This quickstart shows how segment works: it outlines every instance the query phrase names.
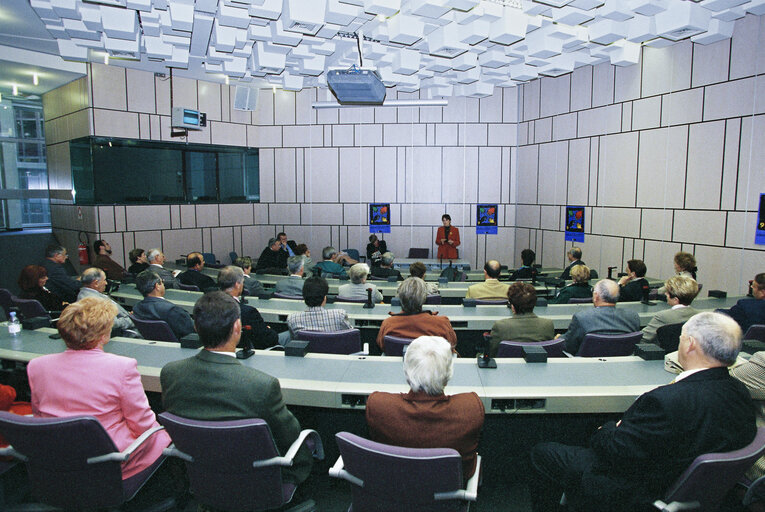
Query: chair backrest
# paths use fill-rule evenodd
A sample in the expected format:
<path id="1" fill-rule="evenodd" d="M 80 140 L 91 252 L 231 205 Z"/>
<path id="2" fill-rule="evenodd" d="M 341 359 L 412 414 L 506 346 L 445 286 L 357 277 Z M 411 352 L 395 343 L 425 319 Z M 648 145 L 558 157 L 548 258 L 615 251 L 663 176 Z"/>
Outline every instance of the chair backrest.
<path id="1" fill-rule="evenodd" d="M 237 252 L 234 251 L 230 251 L 229 253 L 229 257 L 231 261 L 232 266 L 238 258 L 238 256 Z"/>
<path id="2" fill-rule="evenodd" d="M 349 257 L 357 261 L 360 261 L 360 254 L 358 250 L 356 249 L 347 248 L 342 250 L 347 253 Z"/>
<path id="3" fill-rule="evenodd" d="M 302 340 L 309 341 L 308 352 L 338 354 L 350 354 L 362 351 L 360 333 L 359 329 L 354 328 L 340 331 L 325 332 L 302 330 L 297 332 L 297 339 Z"/>
<path id="4" fill-rule="evenodd" d="M 597 334 L 591 333 L 586 335 L 584 339 L 577 355 L 584 357 L 597 357 L 620 356 L 625 356 L 633 354 L 635 346 L 642 338 L 642 331 L 637 331 L 632 333 L 618 334 Z"/>
<path id="5" fill-rule="evenodd" d="M 437 305 L 441 305 L 442 301 L 441 295 L 437 294 L 432 294 L 434 295 L 427 295 L 424 304 Z"/>
<path id="6" fill-rule="evenodd" d="M 523 357 L 523 347 L 531 346 L 532 347 L 541 347 L 548 353 L 548 357 L 567 357 L 564 353 L 564 340 L 548 340 L 550 341 L 530 342 L 506 341 L 501 341 L 499 345 L 496 357 L 501 358 L 519 358 Z"/>
<path id="7" fill-rule="evenodd" d="M 352 485 L 352 509 L 369 511 L 406 510 L 429 511 L 448 511 L 467 510 L 467 503 L 454 500 L 434 501 L 434 494 L 459 490 L 462 485 L 462 470 L 460 456 L 456 450 L 447 448 L 426 449 L 397 447 L 374 442 L 347 432 L 339 432 L 335 436 L 343 462 L 345 471 L 360 481 L 359 485 Z"/>
<path id="8" fill-rule="evenodd" d="M 13 296 L 12 301 L 12 305 L 17 308 L 22 317 L 27 319 L 35 317 L 43 317 L 50 318 L 50 314 L 45 309 L 39 301 L 32 299 L 21 299 Z"/>
<path id="9" fill-rule="evenodd" d="M 599 277 L 599 275 L 597 271 L 593 269 L 590 269 L 590 278 L 591 280 L 598 279 Z"/>
<path id="10" fill-rule="evenodd" d="M 156 341 L 179 342 L 175 334 L 166 322 L 161 320 L 146 320 L 139 318 L 135 315 L 132 315 L 132 319 L 135 326 L 144 339 Z"/>
<path id="11" fill-rule="evenodd" d="M 303 301 L 304 297 L 300 295 L 294 295 L 283 293 L 278 292 L 274 292 L 273 297 L 273 298 L 277 298 L 293 300 Z"/>
<path id="12" fill-rule="evenodd" d="M 37 418 L 0 412 L 0 433 L 18 453 L 27 458 L 25 463 L 35 499 L 48 505 L 69 510 L 77 510 L 116 507 L 125 501 L 120 462 L 110 461 L 87 463 L 90 458 L 118 452 L 113 442 L 96 418 L 88 416 L 61 418 Z"/>
<path id="13" fill-rule="evenodd" d="M 573 297 L 568 299 L 568 304 L 579 304 L 592 303 L 592 297 L 588 298 L 581 298 Z"/>
<path id="14" fill-rule="evenodd" d="M 427 259 L 429 256 L 429 248 L 410 248 L 408 254 L 408 258 L 421 259 Z"/>
<path id="15" fill-rule="evenodd" d="M 250 419 L 227 421 L 201 421 L 187 419 L 165 412 L 158 416 L 158 420 L 166 429 L 177 449 L 194 459 L 186 462 L 191 491 L 201 504 L 224 510 L 265 510 L 279 507 L 284 503 L 281 473 L 279 465 L 253 468 L 253 462 L 270 459 L 279 456 L 269 427 L 263 419 Z"/>
<path id="16" fill-rule="evenodd" d="M 206 252 L 202 252 L 204 253 L 201 253 L 205 263 L 205 265 L 213 265 L 218 264 L 217 258 L 216 257 L 214 253 Z"/>
<path id="17" fill-rule="evenodd" d="M 751 340 L 756 340 L 760 341 L 765 342 L 765 325 L 758 324 L 754 324 L 749 327 L 745 335 L 744 334 L 744 339 Z"/>
<path id="18" fill-rule="evenodd" d="M 190 285 L 184 284 L 180 282 L 177 282 L 177 285 L 180 290 L 191 291 L 199 292 L 201 291 L 198 286 L 194 285 Z"/>
<path id="19" fill-rule="evenodd" d="M 384 353 L 389 356 L 402 356 L 404 351 L 404 347 L 408 346 L 414 339 L 409 338 L 405 338 L 394 336 L 388 335 L 384 335 Z"/>
<path id="20" fill-rule="evenodd" d="M 666 352 L 673 352 L 678 350 L 679 340 L 684 323 L 677 323 L 673 324 L 669 324 L 659 327 L 656 332 L 656 343 Z"/>
<path id="21" fill-rule="evenodd" d="M 718 510 L 726 494 L 765 451 L 765 427 L 759 427 L 753 442 L 741 449 L 732 452 L 704 454 L 696 458 L 686 470 L 676 481 L 667 493 L 665 499 L 665 503 L 697 501 L 701 506 L 695 510 L 699 510 L 703 512 L 710 512 Z"/>
<path id="22" fill-rule="evenodd" d="M 10 292 L 10 291 L 4 288 L 0 288 L 0 306 L 7 312 L 9 312 L 11 307 L 13 307 L 12 301 L 14 297 Z"/>
<path id="23" fill-rule="evenodd" d="M 364 303 L 368 302 L 366 298 L 362 299 L 354 298 L 346 298 L 338 296 L 337 295 L 335 302 L 358 303 Z M 374 298 L 373 296 L 373 300 L 374 302 Z"/>
<path id="24" fill-rule="evenodd" d="M 476 306 L 477 305 L 507 305 L 508 302 L 507 299 L 475 299 Z"/>

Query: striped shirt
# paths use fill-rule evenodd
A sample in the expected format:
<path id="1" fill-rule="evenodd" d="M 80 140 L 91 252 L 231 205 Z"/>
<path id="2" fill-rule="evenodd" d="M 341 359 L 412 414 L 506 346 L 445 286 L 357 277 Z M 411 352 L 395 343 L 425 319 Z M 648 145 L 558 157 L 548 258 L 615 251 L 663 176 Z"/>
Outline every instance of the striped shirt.
<path id="1" fill-rule="evenodd" d="M 305 311 L 290 314 L 287 319 L 287 323 L 293 339 L 299 330 L 305 330 L 327 332 L 346 330 L 354 327 L 349 323 L 347 312 L 342 309 L 327 309 L 318 305 L 317 307 L 310 307 Z"/>

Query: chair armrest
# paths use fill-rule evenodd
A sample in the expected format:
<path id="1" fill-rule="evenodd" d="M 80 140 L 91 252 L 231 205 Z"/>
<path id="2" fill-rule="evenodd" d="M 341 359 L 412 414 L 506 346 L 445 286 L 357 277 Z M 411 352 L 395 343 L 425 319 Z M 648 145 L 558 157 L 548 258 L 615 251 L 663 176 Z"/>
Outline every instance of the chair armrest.
<path id="1" fill-rule="evenodd" d="M 765 482 L 765 476 L 761 476 L 756 480 L 749 485 L 743 500 L 743 505 L 747 506 L 757 499 L 758 493 L 757 489 Z"/>
<path id="2" fill-rule="evenodd" d="M 89 464 L 94 464 L 102 462 L 111 461 L 123 462 L 128 460 L 134 451 L 139 447 L 150 437 L 158 431 L 164 430 L 164 427 L 159 425 L 146 431 L 142 434 L 122 452 L 113 452 L 111 453 L 89 458 L 85 461 Z"/>
<path id="3" fill-rule="evenodd" d="M 698 501 L 691 502 L 678 502 L 674 501 L 668 504 L 667 504 L 660 500 L 656 500 L 652 505 L 663 512 L 674 512 L 686 510 L 696 510 L 702 507 Z"/>
<path id="4" fill-rule="evenodd" d="M 480 478 L 481 462 L 481 457 L 477 454 L 476 466 L 474 474 L 468 481 L 465 489 L 461 489 L 456 491 L 436 493 L 434 493 L 434 500 L 437 501 L 457 499 L 468 501 L 476 501 L 479 482 Z"/>
<path id="5" fill-rule="evenodd" d="M 177 449 L 174 444 L 172 444 L 163 450 L 163 455 L 168 456 L 176 457 L 181 459 L 187 462 L 192 462 L 194 461 L 193 457 Z"/>
<path id="6" fill-rule="evenodd" d="M 335 464 L 331 467 L 329 471 L 329 475 L 333 477 L 342 479 L 347 481 L 354 485 L 359 487 L 363 487 L 364 483 L 361 479 L 352 475 L 344 469 L 344 463 L 342 457 L 343 456 L 339 456 Z"/>
<path id="7" fill-rule="evenodd" d="M 284 351 L 284 346 L 280 345 L 273 345 L 275 346 L 268 347 L 263 350 L 267 351 Z"/>
<path id="8" fill-rule="evenodd" d="M 9 456 L 24 462 L 29 458 L 17 451 L 10 445 L 4 448 L 0 448 L 0 456 Z"/>
<path id="9" fill-rule="evenodd" d="M 284 456 L 276 457 L 269 459 L 261 460 L 253 462 L 253 467 L 257 468 L 275 465 L 288 467 L 292 465 L 297 452 L 304 443 L 308 443 L 311 449 L 313 457 L 320 460 L 324 458 L 323 444 L 319 435 L 315 430 L 309 429 L 304 429 L 286 452 Z"/>

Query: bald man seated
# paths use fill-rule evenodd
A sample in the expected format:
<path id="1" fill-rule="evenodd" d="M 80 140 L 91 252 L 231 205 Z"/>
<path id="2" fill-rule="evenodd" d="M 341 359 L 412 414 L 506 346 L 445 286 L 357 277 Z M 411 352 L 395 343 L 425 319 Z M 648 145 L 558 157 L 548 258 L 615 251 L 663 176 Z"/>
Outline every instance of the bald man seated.
<path id="1" fill-rule="evenodd" d="M 500 283 L 498 279 L 500 276 L 501 270 L 500 263 L 495 260 L 489 260 L 484 266 L 484 274 L 485 282 L 469 286 L 466 298 L 490 300 L 506 300 L 509 284 Z"/>

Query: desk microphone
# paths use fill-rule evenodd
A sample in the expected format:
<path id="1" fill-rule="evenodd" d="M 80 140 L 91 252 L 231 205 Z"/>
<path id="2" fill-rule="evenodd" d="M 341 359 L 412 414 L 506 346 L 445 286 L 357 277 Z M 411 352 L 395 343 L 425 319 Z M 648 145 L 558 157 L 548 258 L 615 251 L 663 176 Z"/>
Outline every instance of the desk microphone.
<path id="1" fill-rule="evenodd" d="M 645 305 L 652 306 L 656 304 L 655 302 L 651 302 L 649 299 L 650 294 L 650 290 L 648 285 L 647 283 L 642 286 L 642 298 L 641 303 Z"/>
<path id="2" fill-rule="evenodd" d="M 489 332 L 484 332 L 482 336 L 483 342 L 482 355 L 478 356 L 477 361 L 478 367 L 484 369 L 496 369 L 497 367 L 496 361 L 490 357 L 490 338 L 491 336 Z"/>
<path id="3" fill-rule="evenodd" d="M 365 309 L 369 309 L 374 308 L 374 304 L 372 300 L 372 293 L 373 289 L 371 287 L 366 289 L 367 293 L 367 301 L 364 305 L 363 308 Z"/>
<path id="4" fill-rule="evenodd" d="M 244 348 L 241 350 L 236 352 L 236 359 L 246 359 L 254 355 L 254 353 L 251 340 L 249 336 L 244 338 Z M 248 334 L 251 334 L 252 326 L 248 325 L 243 326 L 243 331 L 249 331 Z"/>

